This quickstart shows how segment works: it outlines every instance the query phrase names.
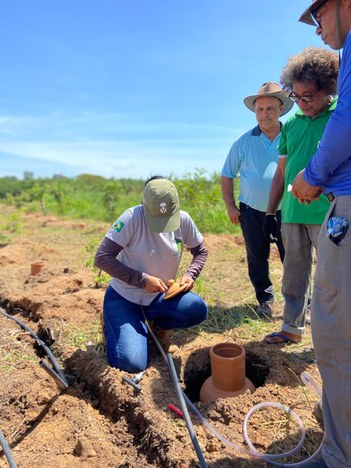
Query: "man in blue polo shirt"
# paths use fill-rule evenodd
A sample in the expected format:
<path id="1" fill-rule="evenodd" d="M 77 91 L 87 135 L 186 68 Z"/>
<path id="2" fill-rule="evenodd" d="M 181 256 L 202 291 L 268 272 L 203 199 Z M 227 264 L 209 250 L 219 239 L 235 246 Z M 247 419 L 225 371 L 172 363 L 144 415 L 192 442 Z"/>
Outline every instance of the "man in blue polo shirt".
<path id="1" fill-rule="evenodd" d="M 259 316 L 268 317 L 272 315 L 271 306 L 274 300 L 274 293 L 272 284 L 269 274 L 269 267 L 270 241 L 264 236 L 263 225 L 272 179 L 276 171 L 278 159 L 278 146 L 281 128 L 279 117 L 287 113 L 292 108 L 293 103 L 277 83 L 269 82 L 263 84 L 256 95 L 249 96 L 244 99 L 244 103 L 251 111 L 255 112 L 258 125 L 240 137 L 233 145 L 227 157 L 221 173 L 222 194 L 230 221 L 234 224 L 240 223 L 245 241 L 249 276 L 254 287 L 258 305 L 256 311 Z M 284 257 L 284 249 L 280 234 L 280 214 L 278 210 L 277 215 L 279 228 L 274 239 L 277 244 L 282 262 Z M 240 180 L 239 207 L 234 198 L 234 180 L 240 172 Z"/>

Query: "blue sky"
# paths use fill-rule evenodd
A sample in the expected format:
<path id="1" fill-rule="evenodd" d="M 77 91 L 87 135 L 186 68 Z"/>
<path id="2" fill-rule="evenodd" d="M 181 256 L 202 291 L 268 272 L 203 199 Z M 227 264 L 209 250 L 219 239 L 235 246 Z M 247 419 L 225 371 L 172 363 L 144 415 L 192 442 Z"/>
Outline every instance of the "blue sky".
<path id="1" fill-rule="evenodd" d="M 201 168 L 210 173 L 219 172 L 233 141 L 255 124 L 255 116 L 242 103 L 244 97 L 255 93 L 264 81 L 279 81 L 281 71 L 289 57 L 309 45 L 323 46 L 313 28 L 296 21 L 310 0 L 263 0 L 259 1 L 219 0 L 16 0 L 2 2 L 0 20 L 0 51 L 1 73 L 0 106 L 0 177 L 11 175 L 21 178 L 24 171 L 33 172 L 35 177 L 51 177 L 54 173 L 71 177 L 85 173 L 117 178 L 128 177 L 144 179 L 154 174 L 182 176 Z"/>

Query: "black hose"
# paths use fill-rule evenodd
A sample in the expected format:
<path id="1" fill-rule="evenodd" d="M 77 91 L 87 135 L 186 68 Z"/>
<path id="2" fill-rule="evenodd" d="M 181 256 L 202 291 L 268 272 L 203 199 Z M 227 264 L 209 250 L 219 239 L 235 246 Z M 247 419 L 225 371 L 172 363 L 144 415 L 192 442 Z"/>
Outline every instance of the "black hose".
<path id="1" fill-rule="evenodd" d="M 39 364 L 52 378 L 53 378 L 60 389 L 65 390 L 68 388 L 68 385 L 66 381 L 63 381 L 61 377 L 48 365 L 46 361 L 40 359 Z"/>
<path id="2" fill-rule="evenodd" d="M 192 442 L 200 464 L 201 468 L 207 468 L 207 465 L 205 461 L 196 437 L 189 414 L 184 398 L 182 390 L 181 390 L 171 354 L 169 353 L 166 355 L 160 343 L 153 332 L 145 316 L 144 309 L 142 305 L 142 310 L 144 315 L 145 321 L 147 328 L 167 365 L 169 372 L 170 372 L 175 389 L 182 408 L 183 413 L 185 422 Z"/>
<path id="3" fill-rule="evenodd" d="M 8 314 L 0 307 L 0 313 L 9 319 L 14 321 L 30 334 L 45 351 L 52 363 L 64 385 L 67 390 L 68 384 L 65 376 L 49 347 L 36 335 L 32 329 L 15 317 Z"/>
<path id="4" fill-rule="evenodd" d="M 171 354 L 167 353 L 167 359 L 168 365 L 172 378 L 173 383 L 176 390 L 179 401 L 181 406 L 188 431 L 199 461 L 201 468 L 208 468 L 204 458 L 194 431 L 187 407 L 184 398 L 182 391 L 180 387 L 178 379 Z"/>
<path id="5" fill-rule="evenodd" d="M 12 453 L 8 444 L 2 431 L 0 429 L 0 444 L 2 447 L 5 455 L 9 463 L 10 468 L 17 468 L 17 466 L 14 460 Z"/>
<path id="6" fill-rule="evenodd" d="M 122 381 L 126 382 L 127 383 L 133 387 L 137 392 L 139 392 L 141 391 L 141 387 L 136 384 L 133 380 L 128 378 L 129 377 L 123 376 L 122 377 Z"/>

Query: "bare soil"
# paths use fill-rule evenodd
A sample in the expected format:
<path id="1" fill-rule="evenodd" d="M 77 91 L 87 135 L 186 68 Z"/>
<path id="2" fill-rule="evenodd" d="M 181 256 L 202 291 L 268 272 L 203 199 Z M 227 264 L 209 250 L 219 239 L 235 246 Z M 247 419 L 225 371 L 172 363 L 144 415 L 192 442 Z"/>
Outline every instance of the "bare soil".
<path id="1" fill-rule="evenodd" d="M 109 366 L 101 344 L 100 316 L 105 288 L 96 287 L 96 278 L 91 269 L 84 267 L 88 256 L 86 245 L 93 239 L 101 239 L 109 226 L 95 223 L 73 221 L 32 214 L 24 215 L 25 229 L 23 233 L 13 235 L 9 243 L 0 247 L 0 305 L 2 310 L 26 324 L 50 347 L 69 383 L 68 390 L 61 390 L 53 379 L 38 363 L 40 359 L 47 359 L 43 349 L 30 334 L 12 320 L 0 314 L 0 426 L 18 467 L 96 468 L 101 467 L 193 467 L 200 465 L 184 421 L 167 408 L 168 402 L 180 407 L 167 366 L 154 343 L 150 342 L 151 358 L 149 367 L 139 384 L 141 391 L 137 392 L 122 380 L 122 376 L 133 377 Z M 246 414 L 255 404 L 263 402 L 279 402 L 293 409 L 302 419 L 308 434 L 302 449 L 286 461 L 292 463 L 305 459 L 317 449 L 322 437 L 322 429 L 312 411 L 319 397 L 303 386 L 299 376 L 304 370 L 320 381 L 314 359 L 309 326 L 300 345 L 267 345 L 261 340 L 267 332 L 281 329 L 282 304 L 278 302 L 272 320 L 268 323 L 258 319 L 253 311 L 254 299 L 251 286 L 247 278 L 246 263 L 242 239 L 231 236 L 207 235 L 205 239 L 209 252 L 209 259 L 203 273 L 200 293 L 210 305 L 211 327 L 173 333 L 172 340 L 178 347 L 173 357 L 182 388 L 209 423 L 238 447 L 247 449 L 243 436 L 243 422 Z M 199 392 L 202 384 L 210 374 L 209 347 L 224 341 L 231 341 L 245 346 L 247 375 L 257 388 L 253 394 L 247 393 L 238 397 L 199 404 Z M 283 411 L 266 408 L 255 413 L 250 420 L 249 435 L 259 451 L 280 453 L 292 449 L 299 441 L 300 431 L 296 423 Z M 205 460 L 209 467 L 254 467 L 267 466 L 264 462 L 233 449 L 207 430 L 194 414 L 190 412 L 195 434 Z M 272 271 L 278 292 L 281 269 L 277 254 L 272 252 Z M 229 319 L 244 310 L 252 322 L 233 327 Z M 31 276 L 31 262 L 42 261 L 45 269 L 37 275 Z M 10 466 L 0 446 L 0 467 Z"/>

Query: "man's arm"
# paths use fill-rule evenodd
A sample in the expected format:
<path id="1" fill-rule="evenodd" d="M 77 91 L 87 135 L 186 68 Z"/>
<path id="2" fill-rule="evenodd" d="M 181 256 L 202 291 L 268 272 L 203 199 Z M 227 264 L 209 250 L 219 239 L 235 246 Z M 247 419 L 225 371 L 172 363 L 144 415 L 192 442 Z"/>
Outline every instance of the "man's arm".
<path id="1" fill-rule="evenodd" d="M 226 176 L 221 176 L 221 184 L 222 196 L 226 206 L 228 216 L 230 220 L 233 224 L 239 224 L 240 220 L 240 211 L 235 203 L 234 196 L 234 183 L 232 178 L 224 177 Z"/>
<path id="2" fill-rule="evenodd" d="M 264 235 L 269 242 L 273 243 L 278 241 L 279 228 L 276 213 L 284 193 L 285 177 L 285 173 L 286 157 L 279 157 L 277 168 L 272 181 L 269 198 L 266 214 L 263 225 L 263 229 Z"/>
<path id="3" fill-rule="evenodd" d="M 351 51 L 350 42 L 347 41 L 343 50 L 342 62 L 339 75 L 338 82 L 339 93 L 337 105 L 328 122 L 318 149 L 303 172 L 298 174 L 293 185 L 293 193 L 300 201 L 307 200 L 313 200 L 313 187 L 318 190 L 318 186 L 325 186 L 340 170 L 340 175 L 345 179 L 351 179 L 351 173 L 348 165 L 343 166 L 351 157 L 350 141 L 351 127 Z"/>
<path id="4" fill-rule="evenodd" d="M 285 180 L 285 175 L 286 157 L 279 157 L 277 168 L 274 176 L 272 181 L 269 198 L 266 214 L 275 214 L 283 197 Z"/>

